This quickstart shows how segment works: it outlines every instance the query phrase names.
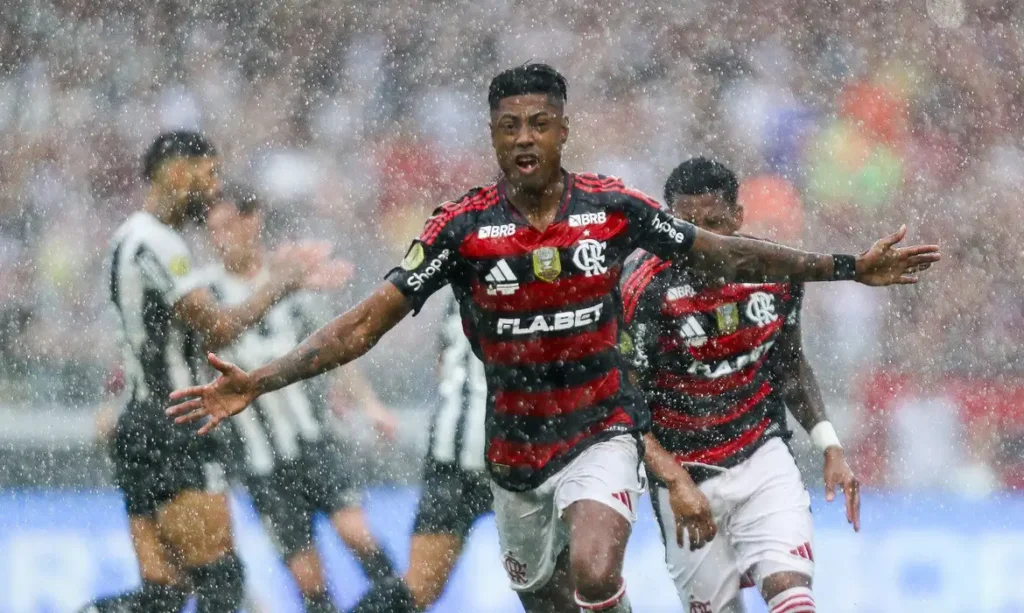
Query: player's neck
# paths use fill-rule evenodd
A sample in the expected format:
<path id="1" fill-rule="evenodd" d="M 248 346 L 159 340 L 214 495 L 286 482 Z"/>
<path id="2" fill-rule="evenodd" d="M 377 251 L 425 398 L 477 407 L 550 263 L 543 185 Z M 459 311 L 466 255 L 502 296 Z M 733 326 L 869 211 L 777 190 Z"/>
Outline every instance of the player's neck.
<path id="1" fill-rule="evenodd" d="M 506 184 L 506 199 L 530 224 L 540 229 L 546 228 L 553 220 L 560 206 L 565 187 L 564 174 L 559 170 L 556 180 L 550 183 L 541 190 L 536 192 L 518 189 L 510 183 Z"/>
<path id="2" fill-rule="evenodd" d="M 173 228 L 177 228 L 181 222 L 180 216 L 175 211 L 176 207 L 170 202 L 155 187 L 151 187 L 146 196 L 143 207 L 143 210 L 157 218 L 161 222 Z"/>

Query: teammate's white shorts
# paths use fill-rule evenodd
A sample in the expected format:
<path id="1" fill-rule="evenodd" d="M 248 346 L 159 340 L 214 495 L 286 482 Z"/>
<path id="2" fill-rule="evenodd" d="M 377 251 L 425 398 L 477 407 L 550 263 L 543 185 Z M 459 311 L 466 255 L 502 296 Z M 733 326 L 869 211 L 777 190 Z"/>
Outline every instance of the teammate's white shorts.
<path id="1" fill-rule="evenodd" d="M 646 486 L 646 475 L 638 454 L 637 442 L 633 436 L 623 435 L 593 445 L 535 489 L 523 492 L 508 491 L 492 483 L 495 516 L 502 554 L 502 562 L 514 590 L 528 592 L 540 589 L 549 581 L 555 568 L 556 559 L 569 543 L 568 527 L 562 520 L 563 511 L 573 503 L 582 500 L 598 501 L 614 509 L 632 524 L 636 519 L 637 503 Z"/>
<path id="2" fill-rule="evenodd" d="M 781 439 L 775 438 L 767 442 L 744 462 L 700 484 L 700 488 L 709 500 L 718 531 L 716 538 L 701 549 L 690 551 L 687 538 L 681 548 L 676 541 L 675 522 L 666 488 L 657 486 L 652 495 L 666 545 L 666 563 L 685 609 L 711 613 L 736 610 L 728 607 L 739 597 L 741 577 L 750 570 L 750 577 L 759 588 L 764 578 L 779 572 L 796 572 L 813 577 L 814 566 L 812 548 L 813 528 L 809 497 L 789 449 Z"/>

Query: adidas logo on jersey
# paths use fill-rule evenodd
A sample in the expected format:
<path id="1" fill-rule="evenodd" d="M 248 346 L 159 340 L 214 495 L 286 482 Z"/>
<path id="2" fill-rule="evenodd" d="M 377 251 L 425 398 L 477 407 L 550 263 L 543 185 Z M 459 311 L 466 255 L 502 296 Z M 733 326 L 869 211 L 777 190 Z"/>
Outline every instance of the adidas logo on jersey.
<path id="1" fill-rule="evenodd" d="M 518 279 L 504 259 L 502 259 L 489 271 L 484 280 L 487 282 L 487 295 L 511 295 L 519 289 Z"/>
<path id="2" fill-rule="evenodd" d="M 705 331 L 695 316 L 689 316 L 684 323 L 680 332 L 682 336 L 686 339 L 689 346 L 698 347 L 704 345 L 707 341 L 707 336 Z"/>
<path id="3" fill-rule="evenodd" d="M 569 227 L 580 227 L 597 224 L 604 224 L 607 220 L 607 215 L 605 211 L 594 213 L 589 213 L 570 215 L 569 218 Z"/>

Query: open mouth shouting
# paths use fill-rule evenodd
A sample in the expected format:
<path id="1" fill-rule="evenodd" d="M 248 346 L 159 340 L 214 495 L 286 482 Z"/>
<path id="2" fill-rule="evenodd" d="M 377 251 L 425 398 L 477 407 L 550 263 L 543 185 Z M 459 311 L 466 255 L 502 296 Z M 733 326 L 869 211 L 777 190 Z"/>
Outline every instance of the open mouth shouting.
<path id="1" fill-rule="evenodd" d="M 521 175 L 527 176 L 535 172 L 539 167 L 539 156 L 532 153 L 523 153 L 515 156 L 514 161 Z"/>

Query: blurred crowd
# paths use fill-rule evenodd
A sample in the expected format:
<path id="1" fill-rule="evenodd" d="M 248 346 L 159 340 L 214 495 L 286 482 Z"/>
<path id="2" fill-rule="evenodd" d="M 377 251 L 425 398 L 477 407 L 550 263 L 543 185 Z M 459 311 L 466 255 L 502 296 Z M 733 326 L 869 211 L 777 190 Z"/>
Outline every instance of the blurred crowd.
<path id="1" fill-rule="evenodd" d="M 335 300 L 339 311 L 380 279 L 434 206 L 494 177 L 497 172 L 487 135 L 486 85 L 497 70 L 530 60 L 550 62 L 568 77 L 571 126 L 567 167 L 616 175 L 657 197 L 671 168 L 693 154 L 717 157 L 740 173 L 749 231 L 813 249 L 851 252 L 907 222 L 912 241 L 940 242 L 947 260 L 917 287 L 880 291 L 849 285 L 814 287 L 805 306 L 805 339 L 835 413 L 848 432 L 901 441 L 898 423 L 881 431 L 864 426 L 862 399 L 876 372 L 911 373 L 917 383 L 916 406 L 943 405 L 943 382 L 950 377 L 1006 381 L 1021 373 L 1024 342 L 1024 206 L 1024 101 L 1019 73 L 1024 55 L 1024 10 L 1011 0 L 691 0 L 606 2 L 497 0 L 334 2 L 324 0 L 18 0 L 0 5 L 0 394 L 1 402 L 94 406 L 119 361 L 104 285 L 104 258 L 110 233 L 140 202 L 139 154 L 161 129 L 197 127 L 209 133 L 224 155 L 224 173 L 255 185 L 272 208 L 271 229 L 277 238 L 331 238 L 361 272 L 351 291 Z M 368 356 L 367 367 L 391 404 L 429 403 L 434 365 L 432 311 L 394 333 Z M 963 443 L 959 461 L 992 467 L 1013 443 L 1014 417 L 970 421 L 971 437 L 963 435 L 951 400 L 952 440 Z"/>

